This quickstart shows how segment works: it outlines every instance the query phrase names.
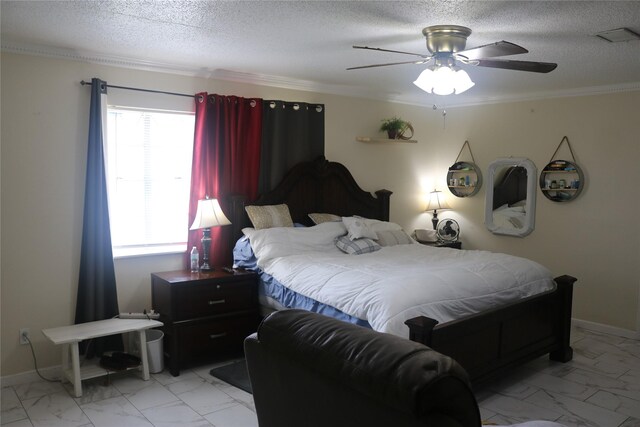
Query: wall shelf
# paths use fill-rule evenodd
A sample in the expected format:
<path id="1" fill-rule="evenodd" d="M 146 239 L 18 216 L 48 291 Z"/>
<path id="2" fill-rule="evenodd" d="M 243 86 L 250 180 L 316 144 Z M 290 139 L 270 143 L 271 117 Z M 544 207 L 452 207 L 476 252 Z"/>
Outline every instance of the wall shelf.
<path id="1" fill-rule="evenodd" d="M 456 162 L 448 169 L 447 180 L 448 188 L 453 195 L 457 197 L 471 197 L 478 193 L 482 185 L 482 175 L 479 168 L 473 162 Z"/>
<path id="2" fill-rule="evenodd" d="M 385 138 L 369 137 L 362 137 L 358 136 L 357 138 L 356 136 L 356 141 L 360 142 L 373 143 L 416 143 L 419 141 L 415 140 L 392 139 Z"/>
<path id="3" fill-rule="evenodd" d="M 540 173 L 539 184 L 543 195 L 554 202 L 567 202 L 573 200 L 581 193 L 585 179 L 581 169 L 575 162 L 564 160 L 554 160 L 547 165 Z"/>

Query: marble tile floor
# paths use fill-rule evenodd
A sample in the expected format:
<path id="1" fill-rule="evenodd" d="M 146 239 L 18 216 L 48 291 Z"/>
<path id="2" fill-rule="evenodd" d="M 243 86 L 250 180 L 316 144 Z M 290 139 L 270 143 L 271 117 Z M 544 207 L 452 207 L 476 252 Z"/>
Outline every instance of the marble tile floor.
<path id="1" fill-rule="evenodd" d="M 74 399 L 70 385 L 41 381 L 2 388 L 0 421 L 3 426 L 126 427 L 130 426 L 183 427 L 253 427 L 258 426 L 252 396 L 209 375 L 209 370 L 219 363 L 182 371 L 181 376 L 173 377 L 166 371 L 152 376 L 150 381 L 142 381 L 136 372 L 114 374 L 106 384 L 104 377 L 83 382 L 84 396 Z M 572 332 L 574 359 L 566 364 L 549 361 L 547 357 L 542 357 L 514 370 L 499 380 L 484 385 L 475 391 L 483 419 L 488 423 L 507 425 L 533 420 L 550 420 L 572 427 L 640 427 L 640 341 L 574 328 Z"/>

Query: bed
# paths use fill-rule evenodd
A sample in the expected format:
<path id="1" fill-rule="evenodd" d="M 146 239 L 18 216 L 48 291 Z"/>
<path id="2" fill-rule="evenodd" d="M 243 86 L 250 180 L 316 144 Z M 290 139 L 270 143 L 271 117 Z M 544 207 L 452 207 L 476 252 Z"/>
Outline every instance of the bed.
<path id="1" fill-rule="evenodd" d="M 400 335 L 397 316 L 405 315 L 401 322 L 406 328 L 406 336 L 454 358 L 463 365 L 475 383 L 494 377 L 514 366 L 548 353 L 551 359 L 566 362 L 572 358 L 572 350 L 569 344 L 573 284 L 576 279 L 569 276 L 556 277 L 552 287 L 534 292 L 526 292 L 514 302 L 489 301 L 481 311 L 461 317 L 419 314 L 415 311 L 400 309 L 393 313 L 393 324 L 388 331 L 374 320 L 363 325 Z M 288 206 L 293 222 L 308 226 L 313 225 L 307 214 L 321 212 L 346 217 L 355 215 L 375 220 L 388 221 L 391 191 L 379 189 L 374 196 L 359 187 L 344 165 L 319 158 L 312 162 L 302 163 L 292 168 L 278 187 L 254 201 L 249 202 L 239 197 L 233 199 L 231 217 L 234 236 L 239 239 L 243 234 L 241 229 L 252 226 L 244 209 L 245 205 L 275 205 L 284 203 Z M 414 252 L 428 249 L 406 244 L 402 257 L 407 258 L 408 266 L 420 262 L 420 255 Z M 301 254 L 293 257 L 298 264 L 284 265 L 280 271 L 302 270 L 309 261 Z M 464 252 L 481 252 L 429 247 L 435 259 L 449 251 L 453 257 Z M 351 316 L 338 300 L 334 300 L 335 317 Z M 322 234 L 332 241 L 332 233 L 341 234 L 333 225 L 327 225 Z M 406 274 L 401 279 L 403 287 L 414 282 L 417 274 Z M 314 261 L 335 265 L 336 259 L 313 255 Z M 401 275 L 397 271 L 388 277 L 379 276 L 372 282 L 393 280 Z M 380 250 L 368 259 L 386 259 L 384 251 Z M 355 258 L 343 255 L 344 261 L 353 263 Z M 460 276 L 460 281 L 466 283 L 466 276 Z M 458 274 L 451 270 L 446 277 Z M 508 260 L 507 265 L 513 264 L 513 260 Z M 491 273 L 482 280 L 489 280 Z"/>

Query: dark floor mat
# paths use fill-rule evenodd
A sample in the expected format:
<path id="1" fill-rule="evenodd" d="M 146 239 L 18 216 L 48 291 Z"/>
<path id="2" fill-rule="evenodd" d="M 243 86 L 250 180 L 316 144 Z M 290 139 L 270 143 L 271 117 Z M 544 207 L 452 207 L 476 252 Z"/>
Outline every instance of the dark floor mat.
<path id="1" fill-rule="evenodd" d="M 230 384 L 247 392 L 252 393 L 251 385 L 245 359 L 233 363 L 216 368 L 215 368 L 210 371 L 210 375 Z"/>

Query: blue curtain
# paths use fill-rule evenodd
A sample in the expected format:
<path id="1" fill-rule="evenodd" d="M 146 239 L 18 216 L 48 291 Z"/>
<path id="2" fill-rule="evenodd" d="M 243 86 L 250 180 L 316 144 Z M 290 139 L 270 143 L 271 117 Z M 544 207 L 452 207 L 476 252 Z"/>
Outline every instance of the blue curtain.
<path id="1" fill-rule="evenodd" d="M 111 242 L 105 167 L 103 137 L 102 98 L 107 92 L 107 83 L 94 77 L 91 86 L 90 120 L 89 127 L 87 162 L 84 207 L 84 215 L 81 254 L 75 318 L 75 324 L 112 318 L 119 313 L 117 298 L 116 284 Z M 92 340 L 84 349 L 86 356 L 101 355 L 104 351 L 123 350 L 122 337 L 112 336 Z"/>

